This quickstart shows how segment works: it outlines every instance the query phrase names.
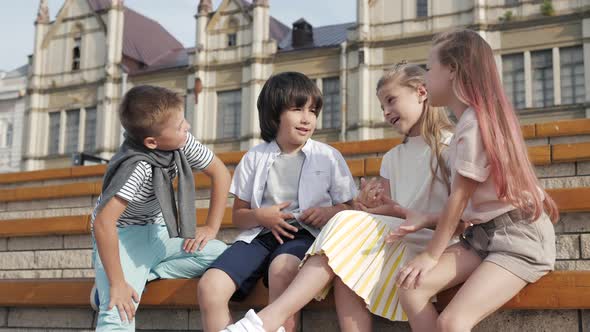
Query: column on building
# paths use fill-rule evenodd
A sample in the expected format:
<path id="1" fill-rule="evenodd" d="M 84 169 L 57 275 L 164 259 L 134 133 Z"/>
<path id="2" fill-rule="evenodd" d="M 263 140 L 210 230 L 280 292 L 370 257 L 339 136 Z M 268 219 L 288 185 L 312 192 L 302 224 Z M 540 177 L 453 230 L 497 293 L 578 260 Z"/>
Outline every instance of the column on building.
<path id="1" fill-rule="evenodd" d="M 272 57 L 276 51 L 276 43 L 270 39 L 269 26 L 269 5 L 268 0 L 254 0 L 252 4 L 252 29 L 251 27 L 252 38 L 251 53 L 246 65 L 242 68 L 242 91 L 241 138 L 240 149 L 245 150 L 261 142 L 257 108 L 256 105 L 258 96 L 266 80 L 272 72 Z"/>
<path id="2" fill-rule="evenodd" d="M 25 140 L 23 146 L 23 170 L 34 170 L 44 168 L 44 164 L 41 159 L 46 153 L 48 147 L 46 138 L 48 133 L 48 115 L 46 111 L 47 103 L 47 97 L 43 95 L 41 84 L 41 76 L 47 60 L 47 49 L 43 47 L 43 41 L 50 28 L 50 20 L 47 0 L 41 0 L 39 6 L 36 20 L 35 21 L 35 35 L 31 71 L 29 74 L 28 87 L 29 92 L 26 101 L 24 133 Z"/>
<path id="3" fill-rule="evenodd" d="M 121 129 L 117 111 L 122 98 L 122 93 L 121 89 L 123 72 L 122 63 L 123 32 L 124 26 L 124 7 L 123 0 L 111 0 L 111 5 L 107 14 L 106 58 L 105 69 L 105 83 L 99 90 L 99 101 L 97 107 L 97 149 L 101 157 L 106 158 L 110 158 L 116 151 L 120 143 Z"/>
<path id="4" fill-rule="evenodd" d="M 350 128 L 347 131 L 347 140 L 363 140 L 370 139 L 370 128 L 368 128 L 370 122 L 370 98 L 372 97 L 370 89 L 370 50 L 369 44 L 370 38 L 370 7 L 369 0 L 357 0 L 357 23 L 356 40 L 350 40 L 350 49 L 348 55 L 348 66 L 350 74 L 347 80 L 350 93 L 347 97 L 347 126 Z"/>
<path id="5" fill-rule="evenodd" d="M 195 42 L 195 50 L 191 57 L 192 74 L 188 76 L 187 88 L 192 91 L 188 94 L 191 98 L 187 98 L 188 107 L 193 107 L 186 112 L 192 125 L 192 132 L 198 140 L 209 141 L 215 138 L 209 134 L 212 132 L 206 128 L 211 126 L 211 123 L 205 123 L 206 115 L 206 110 L 215 109 L 209 104 L 212 85 L 209 74 L 206 69 L 207 50 L 208 42 L 207 27 L 209 15 L 213 9 L 211 0 L 200 0 L 197 9 L 197 13 L 195 16 L 196 21 Z M 198 99 L 195 96 L 195 84 L 200 84 Z"/>

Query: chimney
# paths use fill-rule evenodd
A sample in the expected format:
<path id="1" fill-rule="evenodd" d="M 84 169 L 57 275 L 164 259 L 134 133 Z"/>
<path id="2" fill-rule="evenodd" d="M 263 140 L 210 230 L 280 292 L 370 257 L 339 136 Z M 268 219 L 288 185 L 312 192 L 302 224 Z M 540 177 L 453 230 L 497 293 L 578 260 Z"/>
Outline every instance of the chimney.
<path id="1" fill-rule="evenodd" d="M 304 19 L 302 18 L 293 23 L 292 34 L 292 44 L 294 48 L 310 46 L 314 45 L 313 44 L 313 27 Z"/>

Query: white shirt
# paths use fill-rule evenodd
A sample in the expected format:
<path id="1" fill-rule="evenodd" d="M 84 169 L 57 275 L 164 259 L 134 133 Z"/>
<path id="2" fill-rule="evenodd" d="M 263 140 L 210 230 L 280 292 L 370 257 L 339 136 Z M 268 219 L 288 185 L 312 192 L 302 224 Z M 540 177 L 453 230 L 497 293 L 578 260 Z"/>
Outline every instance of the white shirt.
<path id="1" fill-rule="evenodd" d="M 299 207 L 301 211 L 314 207 L 328 207 L 352 200 L 357 194 L 357 190 L 348 166 L 339 151 L 329 145 L 309 139 L 301 150 L 305 155 L 298 189 Z M 275 159 L 282 153 L 276 141 L 262 143 L 250 149 L 244 156 L 236 168 L 230 189 L 230 193 L 242 200 L 250 203 L 251 209 L 260 208 L 269 171 Z M 260 226 L 243 231 L 235 240 L 250 243 L 262 231 L 263 227 Z M 315 237 L 320 232 L 311 232 Z"/>
<path id="2" fill-rule="evenodd" d="M 444 207 L 448 198 L 449 192 L 445 183 L 440 181 L 444 178 L 439 166 L 437 173 L 437 179 L 433 177 L 431 165 L 436 166 L 438 162 L 436 158 L 432 159 L 433 152 L 421 136 L 409 137 L 406 142 L 397 146 L 389 151 L 383 156 L 380 173 L 382 177 L 388 179 L 390 184 L 391 198 L 403 207 L 427 213 L 439 213 Z M 442 143 L 447 146 L 451 140 L 452 134 L 448 133 L 442 137 Z M 446 148 L 443 152 L 443 160 L 446 155 Z"/>
<path id="3" fill-rule="evenodd" d="M 439 166 L 436 179 L 432 174 L 431 165 L 436 165 L 438 161 L 431 158 L 434 153 L 421 136 L 408 137 L 406 142 L 397 146 L 386 153 L 383 157 L 380 174 L 384 178 L 388 179 L 390 183 L 391 198 L 402 206 L 411 209 L 427 213 L 440 213 L 448 200 L 449 192 L 447 185 L 442 180 L 443 176 Z M 417 232 L 406 235 L 402 240 L 415 255 L 425 250 L 435 231 L 428 229 L 423 229 Z M 387 216 L 378 216 L 379 219 L 388 221 L 393 225 L 400 225 L 405 220 Z M 447 146 L 450 144 L 452 133 L 444 133 L 442 139 L 442 143 Z M 442 157 L 444 162 L 448 164 L 448 148 L 443 148 Z M 453 238 L 448 245 L 457 241 Z"/>

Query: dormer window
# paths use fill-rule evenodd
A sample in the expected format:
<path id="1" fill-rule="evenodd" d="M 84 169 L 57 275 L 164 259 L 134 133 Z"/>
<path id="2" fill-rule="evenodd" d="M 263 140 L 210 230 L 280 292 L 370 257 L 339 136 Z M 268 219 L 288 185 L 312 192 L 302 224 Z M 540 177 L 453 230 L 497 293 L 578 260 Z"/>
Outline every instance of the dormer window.
<path id="1" fill-rule="evenodd" d="M 72 53 L 72 71 L 76 71 L 80 69 L 81 54 L 81 38 L 77 36 L 74 40 L 74 45 Z"/>
<path id="2" fill-rule="evenodd" d="M 227 47 L 233 47 L 237 46 L 237 32 L 239 28 L 239 22 L 237 18 L 236 17 L 232 17 L 228 20 L 227 25 Z"/>
<path id="3" fill-rule="evenodd" d="M 237 34 L 235 33 L 229 33 L 227 36 L 227 45 L 228 47 L 232 47 L 237 46 Z"/>

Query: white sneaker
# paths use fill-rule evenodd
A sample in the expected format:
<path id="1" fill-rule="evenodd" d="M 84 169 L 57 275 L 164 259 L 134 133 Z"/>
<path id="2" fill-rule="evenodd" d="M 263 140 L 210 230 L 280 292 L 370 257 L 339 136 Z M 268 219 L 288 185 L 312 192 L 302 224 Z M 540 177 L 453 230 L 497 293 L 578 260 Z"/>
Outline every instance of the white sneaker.
<path id="1" fill-rule="evenodd" d="M 99 311 L 100 302 L 99 297 L 96 286 L 96 284 L 94 284 L 91 290 L 90 295 L 90 301 L 89 301 L 91 306 L 95 311 Z"/>
<path id="2" fill-rule="evenodd" d="M 242 319 L 233 324 L 228 326 L 220 332 L 266 332 L 263 326 L 263 322 L 255 312 L 253 309 L 250 309 Z M 285 332 L 285 328 L 281 327 L 276 332 Z"/>

